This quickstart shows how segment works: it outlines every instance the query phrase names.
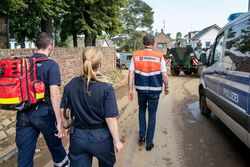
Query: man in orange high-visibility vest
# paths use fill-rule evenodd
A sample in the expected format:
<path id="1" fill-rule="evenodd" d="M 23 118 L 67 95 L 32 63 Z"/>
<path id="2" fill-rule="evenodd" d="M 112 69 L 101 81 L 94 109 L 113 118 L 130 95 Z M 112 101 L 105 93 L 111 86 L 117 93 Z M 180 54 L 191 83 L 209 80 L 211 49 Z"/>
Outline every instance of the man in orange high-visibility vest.
<path id="1" fill-rule="evenodd" d="M 166 65 L 162 54 L 158 52 L 153 51 L 153 48 L 155 39 L 152 34 L 147 34 L 143 39 L 143 43 L 145 47 L 143 50 L 139 50 L 134 52 L 130 65 L 129 70 L 128 85 L 129 83 L 129 97 L 131 101 L 133 98 L 133 80 L 134 82 L 135 88 L 137 92 L 138 97 L 139 113 L 139 141 L 138 139 L 140 145 L 146 141 L 146 150 L 150 151 L 154 146 L 153 140 L 154 136 L 156 120 L 156 113 L 160 94 L 162 91 L 163 83 L 164 81 L 164 92 L 166 96 L 169 92 L 168 87 L 168 81 Z M 146 124 L 146 110 L 148 106 L 148 127 Z"/>

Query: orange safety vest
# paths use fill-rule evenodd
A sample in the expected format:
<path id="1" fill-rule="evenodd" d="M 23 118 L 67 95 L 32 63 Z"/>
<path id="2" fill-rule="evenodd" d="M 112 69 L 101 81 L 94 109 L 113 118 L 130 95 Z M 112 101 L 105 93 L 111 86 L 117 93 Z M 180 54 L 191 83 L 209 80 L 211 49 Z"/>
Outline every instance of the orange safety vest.
<path id="1" fill-rule="evenodd" d="M 143 49 L 145 50 L 140 50 L 133 53 L 133 58 L 135 70 L 134 69 L 135 79 L 135 87 L 137 91 L 144 92 L 152 92 L 157 93 L 162 91 L 162 83 L 161 66 L 161 62 L 163 58 L 163 56 L 161 53 L 153 51 L 150 49 Z"/>

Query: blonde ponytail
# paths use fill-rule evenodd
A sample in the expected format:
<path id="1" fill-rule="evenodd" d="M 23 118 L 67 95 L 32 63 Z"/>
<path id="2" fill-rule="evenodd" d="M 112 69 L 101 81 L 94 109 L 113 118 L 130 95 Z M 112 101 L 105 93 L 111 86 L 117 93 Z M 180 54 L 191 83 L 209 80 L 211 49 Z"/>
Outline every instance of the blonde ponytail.
<path id="1" fill-rule="evenodd" d="M 109 81 L 103 76 L 99 74 L 97 77 L 96 73 L 99 68 L 100 68 L 103 55 L 101 51 L 100 51 L 95 48 L 88 48 L 84 50 L 82 58 L 83 60 L 83 76 L 85 80 L 86 78 L 86 85 L 85 85 L 87 93 L 90 95 L 89 88 L 89 84 L 92 82 L 98 81 L 103 82 L 109 83 Z"/>

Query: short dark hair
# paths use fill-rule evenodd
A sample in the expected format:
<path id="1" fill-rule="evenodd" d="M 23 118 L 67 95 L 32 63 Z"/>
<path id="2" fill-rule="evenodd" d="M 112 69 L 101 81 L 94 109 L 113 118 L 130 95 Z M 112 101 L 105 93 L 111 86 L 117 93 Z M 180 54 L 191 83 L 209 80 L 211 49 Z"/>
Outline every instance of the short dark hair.
<path id="1" fill-rule="evenodd" d="M 155 38 L 152 34 L 148 34 L 144 36 L 143 39 L 143 44 L 147 46 L 152 45 L 154 45 L 155 39 Z"/>
<path id="2" fill-rule="evenodd" d="M 53 40 L 52 35 L 51 35 L 48 33 L 43 32 L 39 34 L 38 35 L 36 39 L 36 45 L 38 49 L 47 49 L 50 44 L 54 45 L 53 44 Z"/>

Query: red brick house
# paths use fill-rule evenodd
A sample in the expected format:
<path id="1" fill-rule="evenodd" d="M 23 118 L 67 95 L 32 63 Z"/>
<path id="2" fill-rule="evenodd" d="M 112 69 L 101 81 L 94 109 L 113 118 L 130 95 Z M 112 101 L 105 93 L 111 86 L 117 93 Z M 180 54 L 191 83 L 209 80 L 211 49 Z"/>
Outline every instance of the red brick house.
<path id="1" fill-rule="evenodd" d="M 155 49 L 159 52 L 163 53 L 163 55 L 165 55 L 167 51 L 167 48 L 171 48 L 172 46 L 172 38 L 168 35 L 166 35 L 163 31 L 162 29 L 161 33 L 158 33 L 155 37 Z"/>

